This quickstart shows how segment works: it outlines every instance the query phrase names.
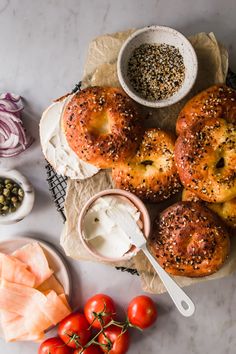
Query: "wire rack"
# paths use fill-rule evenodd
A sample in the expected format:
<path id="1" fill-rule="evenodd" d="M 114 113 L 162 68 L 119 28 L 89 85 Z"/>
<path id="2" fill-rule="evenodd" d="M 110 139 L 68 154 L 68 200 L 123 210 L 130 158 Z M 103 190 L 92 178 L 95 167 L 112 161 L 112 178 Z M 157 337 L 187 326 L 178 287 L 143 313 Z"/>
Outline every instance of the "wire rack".
<path id="1" fill-rule="evenodd" d="M 66 192 L 67 182 L 67 178 L 63 176 L 61 176 L 57 174 L 49 163 L 47 163 L 45 167 L 46 169 L 47 177 L 47 181 L 49 185 L 49 190 L 51 193 L 57 210 L 61 215 L 65 223 L 66 219 L 64 212 L 64 205 Z"/>
<path id="2" fill-rule="evenodd" d="M 66 177 L 57 174 L 49 163 L 47 163 L 45 167 L 46 168 L 47 176 L 47 180 L 52 197 L 57 210 L 60 214 L 65 223 L 66 219 L 64 211 L 64 205 L 66 193 L 67 179 Z M 235 89 L 236 89 L 236 75 L 233 71 L 229 69 L 226 81 L 227 85 Z M 122 271 L 127 271 L 132 274 L 138 274 L 137 270 L 133 269 L 129 269 L 122 267 L 115 267 L 118 269 Z M 72 93 L 74 93 L 80 91 L 81 87 L 81 82 L 79 82 L 72 91 Z"/>

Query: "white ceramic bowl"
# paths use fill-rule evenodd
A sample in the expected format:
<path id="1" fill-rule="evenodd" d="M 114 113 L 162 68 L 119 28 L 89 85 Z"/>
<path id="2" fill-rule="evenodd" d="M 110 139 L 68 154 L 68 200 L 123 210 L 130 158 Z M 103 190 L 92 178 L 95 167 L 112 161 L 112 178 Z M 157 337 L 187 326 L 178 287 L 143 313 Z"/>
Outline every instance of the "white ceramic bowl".
<path id="1" fill-rule="evenodd" d="M 150 26 L 138 30 L 131 35 L 124 43 L 118 55 L 117 70 L 120 83 L 124 90 L 132 99 L 145 106 L 156 108 L 169 106 L 179 101 L 188 94 L 195 82 L 197 75 L 198 67 L 197 56 L 191 44 L 186 37 L 174 29 L 162 26 Z M 134 49 L 145 43 L 156 44 L 165 44 L 172 45 L 179 49 L 180 52 L 183 57 L 185 68 L 185 78 L 183 83 L 179 90 L 172 96 L 166 99 L 155 101 L 146 100 L 137 93 L 132 86 L 127 75 L 127 70 L 128 62 L 132 54 Z"/>
<path id="2" fill-rule="evenodd" d="M 31 212 L 34 202 L 35 196 L 33 187 L 26 177 L 22 175 L 19 171 L 15 170 L 0 169 L 0 178 L 8 178 L 14 181 L 23 189 L 24 193 L 24 197 L 21 204 L 18 209 L 14 212 L 4 215 L 0 215 L 0 224 L 10 224 L 15 223 L 20 221 Z"/>

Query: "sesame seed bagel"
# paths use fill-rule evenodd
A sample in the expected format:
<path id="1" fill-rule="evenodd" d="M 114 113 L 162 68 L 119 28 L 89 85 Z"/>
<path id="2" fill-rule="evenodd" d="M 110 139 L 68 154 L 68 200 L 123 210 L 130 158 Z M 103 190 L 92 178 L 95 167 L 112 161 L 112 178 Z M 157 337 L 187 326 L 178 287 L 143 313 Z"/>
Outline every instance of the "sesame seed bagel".
<path id="1" fill-rule="evenodd" d="M 159 264 L 168 272 L 174 275 L 178 275 L 190 277 L 201 277 L 209 275 L 217 271 L 224 263 L 229 253 L 230 245 L 229 235 L 226 228 L 217 215 L 207 208 L 199 203 L 189 202 L 179 202 L 164 210 L 154 222 L 152 234 L 148 240 L 148 246 L 151 252 L 156 258 Z"/>
<path id="2" fill-rule="evenodd" d="M 199 201 L 205 203 L 206 206 L 210 209 L 214 211 L 228 226 L 232 228 L 236 228 L 236 198 L 233 199 L 223 203 L 210 203 L 204 202 L 196 196 L 196 194 L 190 190 L 184 189 L 182 193 L 182 200 L 185 201 L 192 201 L 196 202 Z"/>
<path id="3" fill-rule="evenodd" d="M 189 189 L 195 193 L 199 198 L 207 202 L 220 203 L 230 200 L 236 197 L 236 125 L 229 123 L 222 119 L 211 118 L 206 120 L 198 122 L 178 137 L 175 146 L 175 159 L 181 182 L 185 188 Z"/>
<path id="4" fill-rule="evenodd" d="M 215 85 L 201 92 L 188 101 L 179 114 L 176 125 L 177 134 L 181 134 L 186 129 L 190 127 L 199 120 L 211 117 L 218 118 L 222 118 L 229 122 L 236 122 L 236 91 L 222 84 L 223 85 Z"/>
<path id="5" fill-rule="evenodd" d="M 124 189 L 135 194 L 144 201 L 154 202 L 158 202 L 168 198 L 180 189 L 180 182 L 174 160 L 174 138 L 168 133 L 156 128 L 145 130 L 145 132 L 139 148 L 135 156 L 130 160 L 128 160 L 118 165 L 112 169 L 112 177 L 115 184 L 116 188 Z"/>
<path id="6" fill-rule="evenodd" d="M 75 94 L 65 107 L 63 119 L 63 127 L 68 143 L 77 155 L 81 159 L 100 168 L 111 168 L 114 164 L 131 157 L 135 154 L 141 137 L 141 131 L 138 122 L 138 115 L 135 104 L 121 89 L 109 87 L 89 87 Z"/>

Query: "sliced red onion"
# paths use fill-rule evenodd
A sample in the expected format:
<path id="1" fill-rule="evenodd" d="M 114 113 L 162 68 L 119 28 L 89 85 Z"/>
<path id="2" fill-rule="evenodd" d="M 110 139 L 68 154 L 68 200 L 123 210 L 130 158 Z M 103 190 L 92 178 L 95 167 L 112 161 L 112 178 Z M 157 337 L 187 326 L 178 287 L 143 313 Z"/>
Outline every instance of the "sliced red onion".
<path id="1" fill-rule="evenodd" d="M 7 99 L 9 101 L 17 102 L 21 100 L 21 97 L 20 96 L 13 93 L 12 93 L 6 92 L 8 93 L 4 93 L 0 94 L 0 99 Z"/>
<path id="2" fill-rule="evenodd" d="M 32 143 L 34 139 L 26 135 L 21 118 L 21 112 L 24 107 L 20 96 L 10 93 L 5 93 L 0 95 L 0 157 L 11 157 L 17 155 L 29 147 Z"/>

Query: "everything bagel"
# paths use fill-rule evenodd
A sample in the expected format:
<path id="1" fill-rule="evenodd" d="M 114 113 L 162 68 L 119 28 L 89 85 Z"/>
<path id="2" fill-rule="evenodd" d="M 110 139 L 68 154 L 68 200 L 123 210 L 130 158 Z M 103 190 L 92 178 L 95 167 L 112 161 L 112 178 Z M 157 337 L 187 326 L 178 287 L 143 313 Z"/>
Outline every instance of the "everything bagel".
<path id="1" fill-rule="evenodd" d="M 228 123 L 224 120 L 211 118 L 203 121 L 199 121 L 189 129 L 185 130 L 178 138 L 175 145 L 175 159 L 181 182 L 188 189 L 192 191 L 201 199 L 208 202 L 221 203 L 232 199 L 236 197 L 236 127 L 233 123 Z"/>
<path id="2" fill-rule="evenodd" d="M 188 101 L 179 114 L 176 125 L 177 134 L 183 133 L 185 129 L 189 128 L 199 120 L 206 119 L 211 117 L 218 118 L 222 118 L 229 122 L 236 122 L 236 91 L 230 88 L 225 85 L 221 84 L 222 85 L 215 85 L 201 92 Z"/>
<path id="3" fill-rule="evenodd" d="M 89 87 L 75 94 L 65 107 L 63 119 L 63 127 L 68 143 L 77 155 L 81 159 L 100 168 L 111 168 L 117 163 L 132 157 L 135 153 L 139 144 L 141 137 L 141 130 L 138 124 L 138 114 L 134 103 L 120 88 L 102 87 Z"/>
<path id="4" fill-rule="evenodd" d="M 168 133 L 156 128 L 146 130 L 137 153 L 133 158 L 118 165 L 112 169 L 112 177 L 116 187 L 127 190 L 135 194 L 144 201 L 154 202 L 158 202 L 168 198 L 173 194 L 179 191 L 180 187 L 180 182 L 174 160 L 174 138 Z"/>
<path id="5" fill-rule="evenodd" d="M 164 210 L 154 222 L 152 234 L 148 240 L 148 246 L 152 254 L 156 257 L 159 264 L 168 272 L 174 275 L 178 275 L 192 277 L 198 277 L 210 275 L 218 270 L 224 263 L 229 253 L 230 244 L 229 235 L 226 228 L 217 215 L 207 208 L 199 203 L 189 202 L 179 202 Z"/>
<path id="6" fill-rule="evenodd" d="M 232 228 L 236 228 L 236 198 L 235 198 L 223 203 L 208 203 L 204 202 L 196 196 L 196 194 L 191 191 L 184 189 L 182 193 L 182 201 L 186 201 L 203 202 L 208 208 L 212 210 L 221 217 L 224 222 L 230 227 Z"/>

